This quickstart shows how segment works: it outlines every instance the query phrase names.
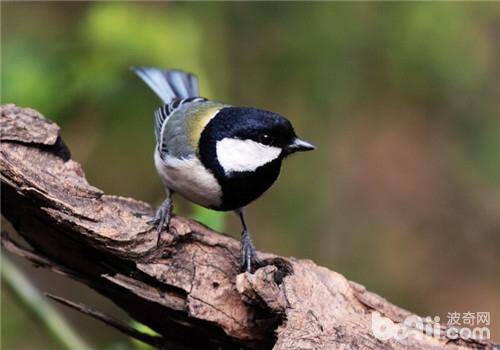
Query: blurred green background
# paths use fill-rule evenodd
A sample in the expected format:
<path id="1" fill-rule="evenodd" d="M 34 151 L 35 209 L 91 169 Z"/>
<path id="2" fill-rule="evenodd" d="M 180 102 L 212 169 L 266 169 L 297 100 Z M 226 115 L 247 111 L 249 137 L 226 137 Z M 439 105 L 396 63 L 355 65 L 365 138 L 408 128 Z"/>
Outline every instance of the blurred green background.
<path id="1" fill-rule="evenodd" d="M 491 312 L 492 338 L 500 341 L 500 3 L 362 3 L 236 3 L 96 2 L 57 3 L 2 2 L 1 101 L 34 108 L 61 125 L 63 138 L 70 147 L 74 159 L 83 164 L 89 182 L 110 194 L 132 196 L 158 206 L 164 195 L 152 161 L 153 140 L 152 115 L 160 100 L 127 68 L 132 65 L 175 67 L 194 72 L 200 77 L 202 95 L 237 105 L 255 106 L 275 111 L 290 118 L 299 134 L 319 146 L 317 151 L 289 158 L 275 187 L 248 208 L 249 223 L 257 248 L 283 255 L 308 258 L 343 274 L 396 303 L 422 315 L 438 315 L 446 322 L 448 312 Z M 4 283 L 2 290 L 2 345 L 4 349 L 62 349 Z M 86 303 L 105 312 L 124 317 L 110 302 L 75 283 L 10 257 L 34 282 L 38 289 Z M 128 339 L 96 321 L 57 307 L 85 340 L 99 349 L 133 349 Z M 194 209 L 198 215 L 238 237 L 240 226 L 232 214 L 214 215 Z M 192 205 L 177 199 L 177 213 L 191 215 Z"/>

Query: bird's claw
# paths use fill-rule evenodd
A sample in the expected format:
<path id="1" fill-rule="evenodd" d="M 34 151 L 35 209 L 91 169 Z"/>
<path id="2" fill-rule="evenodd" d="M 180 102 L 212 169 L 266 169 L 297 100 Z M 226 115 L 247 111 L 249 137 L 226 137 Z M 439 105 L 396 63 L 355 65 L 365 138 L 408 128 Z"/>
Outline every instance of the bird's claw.
<path id="1" fill-rule="evenodd" d="M 256 267 L 260 266 L 261 262 L 257 256 L 257 252 L 247 231 L 242 232 L 241 249 L 241 261 L 242 269 L 247 272 L 252 272 L 252 266 L 256 266 Z"/>
<path id="2" fill-rule="evenodd" d="M 159 244 L 161 238 L 161 234 L 164 228 L 168 228 L 170 222 L 172 211 L 172 202 L 170 198 L 167 198 L 161 205 L 157 210 L 155 216 L 152 220 L 148 221 L 147 223 L 156 227 L 158 233 L 157 244 Z"/>

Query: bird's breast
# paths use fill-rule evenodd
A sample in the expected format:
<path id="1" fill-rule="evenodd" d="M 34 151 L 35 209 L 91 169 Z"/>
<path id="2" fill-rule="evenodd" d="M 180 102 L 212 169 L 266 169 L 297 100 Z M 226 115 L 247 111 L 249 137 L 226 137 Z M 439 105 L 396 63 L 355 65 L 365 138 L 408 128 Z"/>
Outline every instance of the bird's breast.
<path id="1" fill-rule="evenodd" d="M 262 195 L 275 182 L 279 175 L 281 166 L 281 161 L 277 160 L 260 167 L 254 171 L 246 171 L 242 172 L 238 171 L 233 172 L 220 176 L 219 181 L 222 188 L 223 198 L 218 210 L 233 210 L 244 207 Z"/>
<path id="2" fill-rule="evenodd" d="M 196 155 L 192 155 L 184 158 L 177 158 L 167 154 L 161 157 L 157 149 L 155 152 L 155 166 L 164 184 L 172 190 L 192 202 L 208 208 L 218 208 L 222 202 L 222 190 L 217 180 L 211 172 L 205 168 Z"/>

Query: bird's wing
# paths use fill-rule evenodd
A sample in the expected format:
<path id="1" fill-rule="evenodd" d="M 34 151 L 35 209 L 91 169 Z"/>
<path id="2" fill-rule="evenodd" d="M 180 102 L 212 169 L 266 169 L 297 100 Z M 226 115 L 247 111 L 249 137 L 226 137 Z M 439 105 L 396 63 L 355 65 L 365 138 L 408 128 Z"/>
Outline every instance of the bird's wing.
<path id="1" fill-rule="evenodd" d="M 198 142 L 202 132 L 207 124 L 217 113 L 221 109 L 228 106 L 221 103 L 212 101 L 202 98 L 197 98 L 191 100 L 187 99 L 173 102 L 170 107 L 166 105 L 162 107 L 156 112 L 157 118 L 157 124 L 162 126 L 160 128 L 156 128 L 158 149 L 162 157 L 166 154 L 179 158 L 185 158 L 197 153 Z"/>
<path id="2" fill-rule="evenodd" d="M 201 97 L 189 97 L 191 98 L 177 99 L 169 103 L 164 105 L 156 110 L 154 114 L 155 118 L 155 133 L 157 144 L 161 153 L 164 147 L 164 130 L 168 121 L 173 114 L 184 106 L 190 104 L 207 101 L 206 99 Z"/>

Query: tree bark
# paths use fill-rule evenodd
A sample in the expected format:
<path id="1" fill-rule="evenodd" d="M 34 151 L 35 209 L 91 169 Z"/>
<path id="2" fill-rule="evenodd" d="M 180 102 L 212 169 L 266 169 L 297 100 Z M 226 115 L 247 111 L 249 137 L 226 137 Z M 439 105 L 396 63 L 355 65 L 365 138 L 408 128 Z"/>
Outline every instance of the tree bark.
<path id="1" fill-rule="evenodd" d="M 317 265 L 312 261 L 287 258 L 265 253 L 258 253 L 264 265 L 253 273 L 239 273 L 240 246 L 238 241 L 226 235 L 214 232 L 199 223 L 177 216 L 172 219 L 169 232 L 163 234 L 158 247 L 156 230 L 146 223 L 154 211 L 149 205 L 131 198 L 107 195 L 87 182 L 81 166 L 70 158 L 69 151 L 59 136 L 59 127 L 34 110 L 11 105 L 2 105 L 0 123 L 2 132 L 1 155 L 2 213 L 31 247 L 22 247 L 3 234 L 2 241 L 5 248 L 49 269 L 85 284 L 111 300 L 136 320 L 150 327 L 161 335 L 158 344 L 173 344 L 181 348 L 222 349 L 442 349 L 477 348 L 498 349 L 498 345 L 485 341 L 436 337 L 416 332 L 404 339 L 379 340 L 372 332 L 372 313 L 376 311 L 399 325 L 411 314 L 335 272 Z"/>

